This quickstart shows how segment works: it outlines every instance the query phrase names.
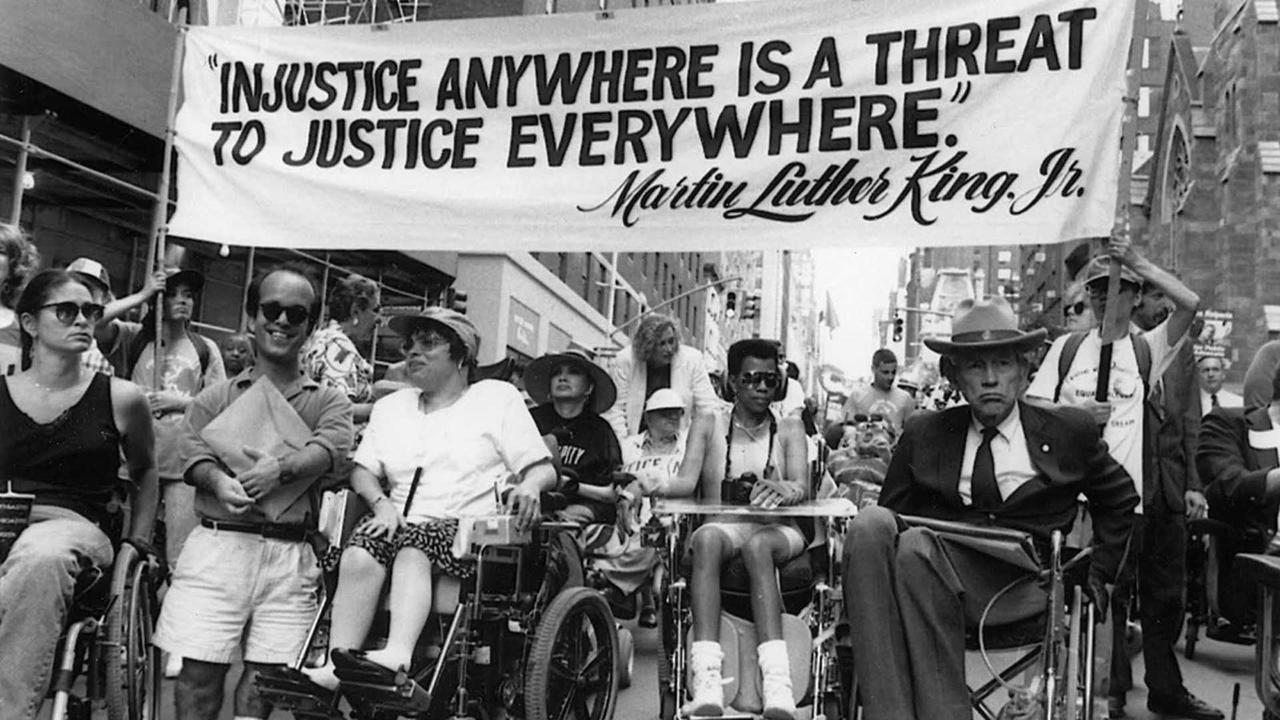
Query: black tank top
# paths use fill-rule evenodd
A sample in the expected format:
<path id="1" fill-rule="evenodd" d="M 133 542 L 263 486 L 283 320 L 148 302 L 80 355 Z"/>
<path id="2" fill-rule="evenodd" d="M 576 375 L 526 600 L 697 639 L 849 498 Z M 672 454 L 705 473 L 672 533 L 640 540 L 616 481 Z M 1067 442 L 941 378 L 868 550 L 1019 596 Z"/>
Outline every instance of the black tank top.
<path id="1" fill-rule="evenodd" d="M 9 391 L 7 378 L 0 378 L 0 491 L 5 481 L 11 481 L 15 491 L 35 494 L 37 503 L 70 509 L 100 525 L 106 520 L 108 504 L 117 485 L 120 460 L 120 435 L 114 420 L 109 377 L 96 372 L 82 398 L 58 417 L 46 424 L 36 423 L 15 405 Z"/>

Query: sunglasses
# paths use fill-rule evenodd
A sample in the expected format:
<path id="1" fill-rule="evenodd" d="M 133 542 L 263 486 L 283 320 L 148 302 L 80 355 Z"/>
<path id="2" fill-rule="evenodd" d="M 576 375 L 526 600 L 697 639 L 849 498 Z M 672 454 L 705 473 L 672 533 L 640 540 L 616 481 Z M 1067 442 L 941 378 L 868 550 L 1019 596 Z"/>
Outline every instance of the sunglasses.
<path id="1" fill-rule="evenodd" d="M 290 324 L 302 324 L 310 318 L 310 307 L 298 305 L 285 305 L 272 301 L 260 303 L 260 310 L 264 318 L 270 322 L 278 321 L 282 313 Z"/>
<path id="2" fill-rule="evenodd" d="M 40 309 L 53 308 L 58 321 L 66 325 L 70 325 L 75 322 L 79 315 L 83 315 L 86 320 L 91 323 L 96 323 L 103 317 L 104 306 L 98 303 L 88 302 L 81 304 L 71 301 L 43 304 Z"/>
<path id="3" fill-rule="evenodd" d="M 1086 307 L 1086 303 L 1082 300 L 1064 307 L 1064 315 L 1068 317 L 1075 315 L 1079 315 L 1083 313 Z"/>
<path id="4" fill-rule="evenodd" d="M 739 382 L 744 385 L 751 386 L 762 384 L 767 388 L 772 389 L 776 388 L 780 382 L 780 375 L 775 372 L 760 371 L 762 372 L 754 372 L 742 373 L 739 377 Z"/>

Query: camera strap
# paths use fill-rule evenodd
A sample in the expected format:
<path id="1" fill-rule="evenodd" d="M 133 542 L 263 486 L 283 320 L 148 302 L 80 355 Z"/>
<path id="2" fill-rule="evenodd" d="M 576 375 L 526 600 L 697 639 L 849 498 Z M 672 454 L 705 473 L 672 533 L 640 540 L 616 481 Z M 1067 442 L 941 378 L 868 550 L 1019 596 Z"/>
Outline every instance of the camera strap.
<path id="1" fill-rule="evenodd" d="M 773 413 L 769 411 L 769 435 L 766 458 L 766 462 L 761 478 L 766 479 L 771 475 L 774 468 L 773 463 L 773 456 L 774 444 L 777 431 L 777 421 Z M 735 422 L 732 412 L 730 410 L 728 428 L 726 435 L 726 443 L 724 473 L 724 479 L 727 480 L 736 477 L 731 469 L 731 451 Z"/>

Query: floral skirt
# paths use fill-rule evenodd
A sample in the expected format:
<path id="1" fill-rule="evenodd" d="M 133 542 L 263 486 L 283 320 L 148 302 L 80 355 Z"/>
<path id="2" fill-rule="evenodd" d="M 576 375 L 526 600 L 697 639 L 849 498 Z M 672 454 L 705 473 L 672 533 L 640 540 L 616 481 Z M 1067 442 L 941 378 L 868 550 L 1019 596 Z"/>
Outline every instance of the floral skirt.
<path id="1" fill-rule="evenodd" d="M 435 569 L 461 579 L 466 579 L 475 574 L 475 561 L 455 558 L 452 551 L 454 540 L 458 527 L 458 519 L 433 519 L 420 523 L 410 523 L 398 529 L 389 540 L 384 536 L 374 537 L 367 529 L 374 515 L 370 514 L 361 519 L 345 547 L 358 547 L 368 552 L 381 565 L 390 569 L 396 556 L 402 549 L 411 548 L 421 551 L 428 557 Z M 326 572 L 336 569 L 342 549 L 331 547 L 322 561 Z"/>

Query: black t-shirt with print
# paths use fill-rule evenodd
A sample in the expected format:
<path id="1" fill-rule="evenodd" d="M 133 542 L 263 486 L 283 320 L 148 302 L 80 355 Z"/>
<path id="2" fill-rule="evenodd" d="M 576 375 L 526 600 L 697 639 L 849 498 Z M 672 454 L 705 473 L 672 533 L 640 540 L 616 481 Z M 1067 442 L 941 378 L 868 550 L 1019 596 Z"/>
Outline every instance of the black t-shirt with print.
<path id="1" fill-rule="evenodd" d="M 555 435 L 559 444 L 561 466 L 577 473 L 580 483 L 598 486 L 610 485 L 612 471 L 621 465 L 621 453 L 618 440 L 610 424 L 598 414 L 585 412 L 571 419 L 562 418 L 551 403 L 544 403 L 531 411 L 540 435 Z M 588 504 L 597 510 L 597 518 L 612 516 L 613 507 L 609 504 L 589 501 L 577 497 L 574 502 Z"/>

